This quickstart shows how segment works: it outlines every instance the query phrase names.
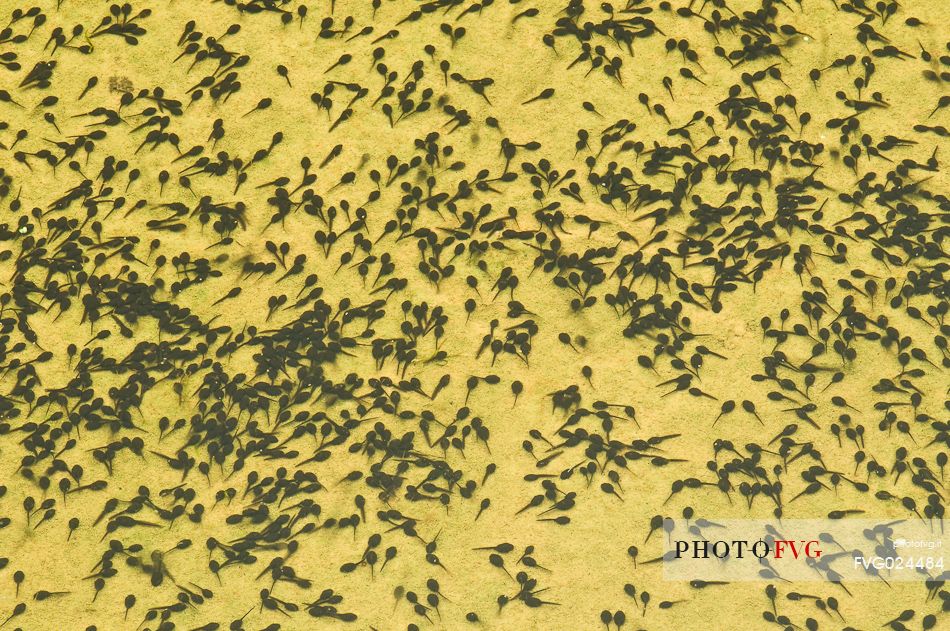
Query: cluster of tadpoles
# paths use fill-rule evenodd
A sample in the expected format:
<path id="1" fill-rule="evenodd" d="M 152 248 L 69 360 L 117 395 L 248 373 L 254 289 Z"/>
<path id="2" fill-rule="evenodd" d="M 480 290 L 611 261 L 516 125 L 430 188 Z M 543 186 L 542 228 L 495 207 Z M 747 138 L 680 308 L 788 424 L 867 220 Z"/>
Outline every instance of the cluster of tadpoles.
<path id="1" fill-rule="evenodd" d="M 725 604 L 747 589 L 729 581 L 662 582 L 663 553 L 652 553 L 677 511 L 700 530 L 720 516 L 866 518 L 898 514 L 944 533 L 950 419 L 947 395 L 950 203 L 940 165 L 946 151 L 950 46 L 934 21 L 902 2 L 828 1 L 812 15 L 788 2 L 628 0 L 624 3 L 446 0 L 347 3 L 255 0 L 168 7 L 141 1 L 98 6 L 49 1 L 0 13 L 0 426 L 0 627 L 229 631 L 329 628 L 352 622 L 376 629 L 462 628 L 676 628 L 712 592 Z M 950 607 L 945 571 L 921 571 L 921 585 L 872 612 L 825 559 L 813 563 L 818 583 L 791 586 L 770 567 L 761 618 L 723 611 L 728 627 L 936 629 Z M 588 558 L 598 586 L 572 590 L 555 548 L 587 546 L 594 532 L 602 538 Z M 600 548 L 626 550 L 632 566 L 605 569 Z M 88 75 L 116 59 L 132 60 L 121 76 Z M 885 573 L 872 574 L 873 589 L 897 593 Z"/>

